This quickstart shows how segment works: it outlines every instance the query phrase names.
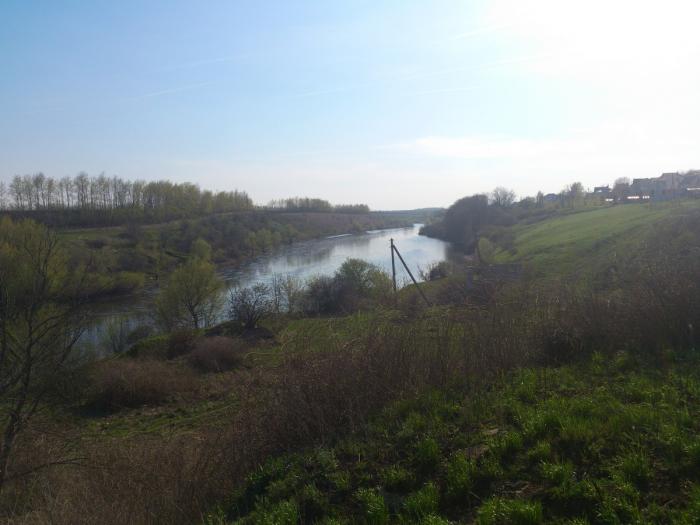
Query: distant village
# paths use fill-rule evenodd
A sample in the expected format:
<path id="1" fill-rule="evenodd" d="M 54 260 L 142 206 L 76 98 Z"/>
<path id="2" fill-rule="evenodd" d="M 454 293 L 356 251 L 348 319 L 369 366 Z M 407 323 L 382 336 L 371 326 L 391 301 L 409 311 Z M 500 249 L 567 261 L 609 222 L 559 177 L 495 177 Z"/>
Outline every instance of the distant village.
<path id="1" fill-rule="evenodd" d="M 618 179 L 612 188 L 608 185 L 595 187 L 592 194 L 601 198 L 606 203 L 628 203 L 666 201 L 686 197 L 700 197 L 700 170 L 692 170 L 685 172 L 676 172 L 664 173 L 660 176 L 655 178 L 634 178 L 631 183 L 627 178 Z M 545 202 L 555 202 L 560 199 L 560 195 L 551 193 L 544 196 Z"/>

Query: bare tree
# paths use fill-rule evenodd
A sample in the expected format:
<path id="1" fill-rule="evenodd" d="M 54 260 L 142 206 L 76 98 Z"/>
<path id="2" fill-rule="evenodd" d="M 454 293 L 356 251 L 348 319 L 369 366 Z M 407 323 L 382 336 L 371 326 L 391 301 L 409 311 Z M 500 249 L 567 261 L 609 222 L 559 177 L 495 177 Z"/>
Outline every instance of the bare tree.
<path id="1" fill-rule="evenodd" d="M 538 191 L 538 192 L 535 199 L 536 201 L 536 205 L 539 209 L 540 208 L 544 206 L 545 202 L 544 193 L 543 195 L 542 191 Z"/>
<path id="2" fill-rule="evenodd" d="M 256 327 L 260 320 L 268 316 L 272 312 L 273 308 L 272 300 L 270 296 L 270 289 L 266 284 L 259 283 L 247 288 L 235 288 L 231 291 L 229 302 L 231 318 L 241 322 L 246 329 L 252 329 Z"/>
<path id="3" fill-rule="evenodd" d="M 516 196 L 515 191 L 502 187 L 497 187 L 491 192 L 490 199 L 492 204 L 496 206 L 502 207 L 506 207 L 510 206 L 514 203 Z"/>
<path id="4" fill-rule="evenodd" d="M 54 234 L 44 227 L 30 221 L 14 223 L 9 219 L 0 221 L 0 428 L 2 432 L 0 444 L 0 491 L 6 481 L 19 473 L 12 473 L 12 459 L 17 439 L 27 428 L 33 417 L 46 405 L 48 393 L 66 376 L 73 364 L 74 350 L 85 325 L 79 295 L 80 283 L 68 274 L 65 259 Z"/>
<path id="5" fill-rule="evenodd" d="M 572 208 L 576 207 L 582 200 L 585 195 L 585 191 L 582 183 L 578 182 L 575 182 L 565 187 L 560 194 L 560 198 Z"/>

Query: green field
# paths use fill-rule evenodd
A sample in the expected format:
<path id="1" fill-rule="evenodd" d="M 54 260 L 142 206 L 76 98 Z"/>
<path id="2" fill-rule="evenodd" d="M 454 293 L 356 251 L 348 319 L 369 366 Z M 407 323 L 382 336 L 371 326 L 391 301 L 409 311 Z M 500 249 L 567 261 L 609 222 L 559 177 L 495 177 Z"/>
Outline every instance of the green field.
<path id="1" fill-rule="evenodd" d="M 604 265 L 634 256 L 647 235 L 665 221 L 700 211 L 700 201 L 683 201 L 669 203 L 620 205 L 581 211 L 556 217 L 532 224 L 516 225 L 510 229 L 511 243 L 508 247 L 499 246 L 495 254 L 495 262 L 504 263 L 519 262 L 531 268 L 537 275 L 597 271 Z"/>

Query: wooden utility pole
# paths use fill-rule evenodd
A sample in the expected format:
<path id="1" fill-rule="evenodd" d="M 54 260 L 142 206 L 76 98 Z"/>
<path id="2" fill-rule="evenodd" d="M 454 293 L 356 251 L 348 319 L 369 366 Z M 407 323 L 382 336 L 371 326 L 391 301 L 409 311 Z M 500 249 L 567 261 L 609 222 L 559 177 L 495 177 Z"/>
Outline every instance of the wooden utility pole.
<path id="1" fill-rule="evenodd" d="M 396 296 L 397 289 L 396 278 L 395 260 L 394 253 L 394 241 L 391 237 L 390 242 L 391 259 L 392 265 L 392 276 L 394 295 Z"/>
<path id="2" fill-rule="evenodd" d="M 396 279 L 394 263 L 394 253 L 398 256 L 400 260 L 410 277 L 423 299 L 429 307 L 431 304 L 420 287 L 417 281 L 413 275 L 393 241 L 391 238 L 392 262 L 392 271 L 393 277 L 394 289 L 396 292 Z"/>

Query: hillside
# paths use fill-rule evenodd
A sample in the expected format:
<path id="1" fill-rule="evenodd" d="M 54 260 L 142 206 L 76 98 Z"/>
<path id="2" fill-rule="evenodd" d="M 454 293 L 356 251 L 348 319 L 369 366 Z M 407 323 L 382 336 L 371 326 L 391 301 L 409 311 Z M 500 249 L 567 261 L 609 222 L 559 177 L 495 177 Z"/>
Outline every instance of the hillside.
<path id="1" fill-rule="evenodd" d="M 700 317 L 700 208 L 695 201 L 676 207 L 623 206 L 579 211 L 491 230 L 497 259 L 529 266 L 519 281 L 495 282 L 477 277 L 471 285 L 460 265 L 447 268 L 423 285 L 433 306 L 426 307 L 410 286 L 392 298 L 389 280 L 354 262 L 330 280 L 319 281 L 299 292 L 337 301 L 332 310 L 277 312 L 248 332 L 234 320 L 202 330 L 185 330 L 139 338 L 126 353 L 83 365 L 69 385 L 62 385 L 38 424 L 53 431 L 25 444 L 13 467 L 19 469 L 60 449 L 68 435 L 77 462 L 39 471 L 4 493 L 3 507 L 14 516 L 50 516 L 55 523 L 93 522 L 112 523 L 157 521 L 171 523 L 422 523 L 426 524 L 589 523 L 696 523 L 700 518 L 699 435 L 700 379 L 697 372 Z M 573 279 L 581 267 L 591 269 L 585 279 Z"/>
<path id="2" fill-rule="evenodd" d="M 613 265 L 622 265 L 643 253 L 652 236 L 678 221 L 700 213 L 700 200 L 690 200 L 677 202 L 645 205 L 632 204 L 586 209 L 555 216 L 529 224 L 521 223 L 485 235 L 495 244 L 493 261 L 497 263 L 520 263 L 528 267 L 537 275 L 554 275 L 589 274 L 599 272 Z M 681 232 L 669 232 L 666 242 L 675 243 L 682 239 Z"/>

